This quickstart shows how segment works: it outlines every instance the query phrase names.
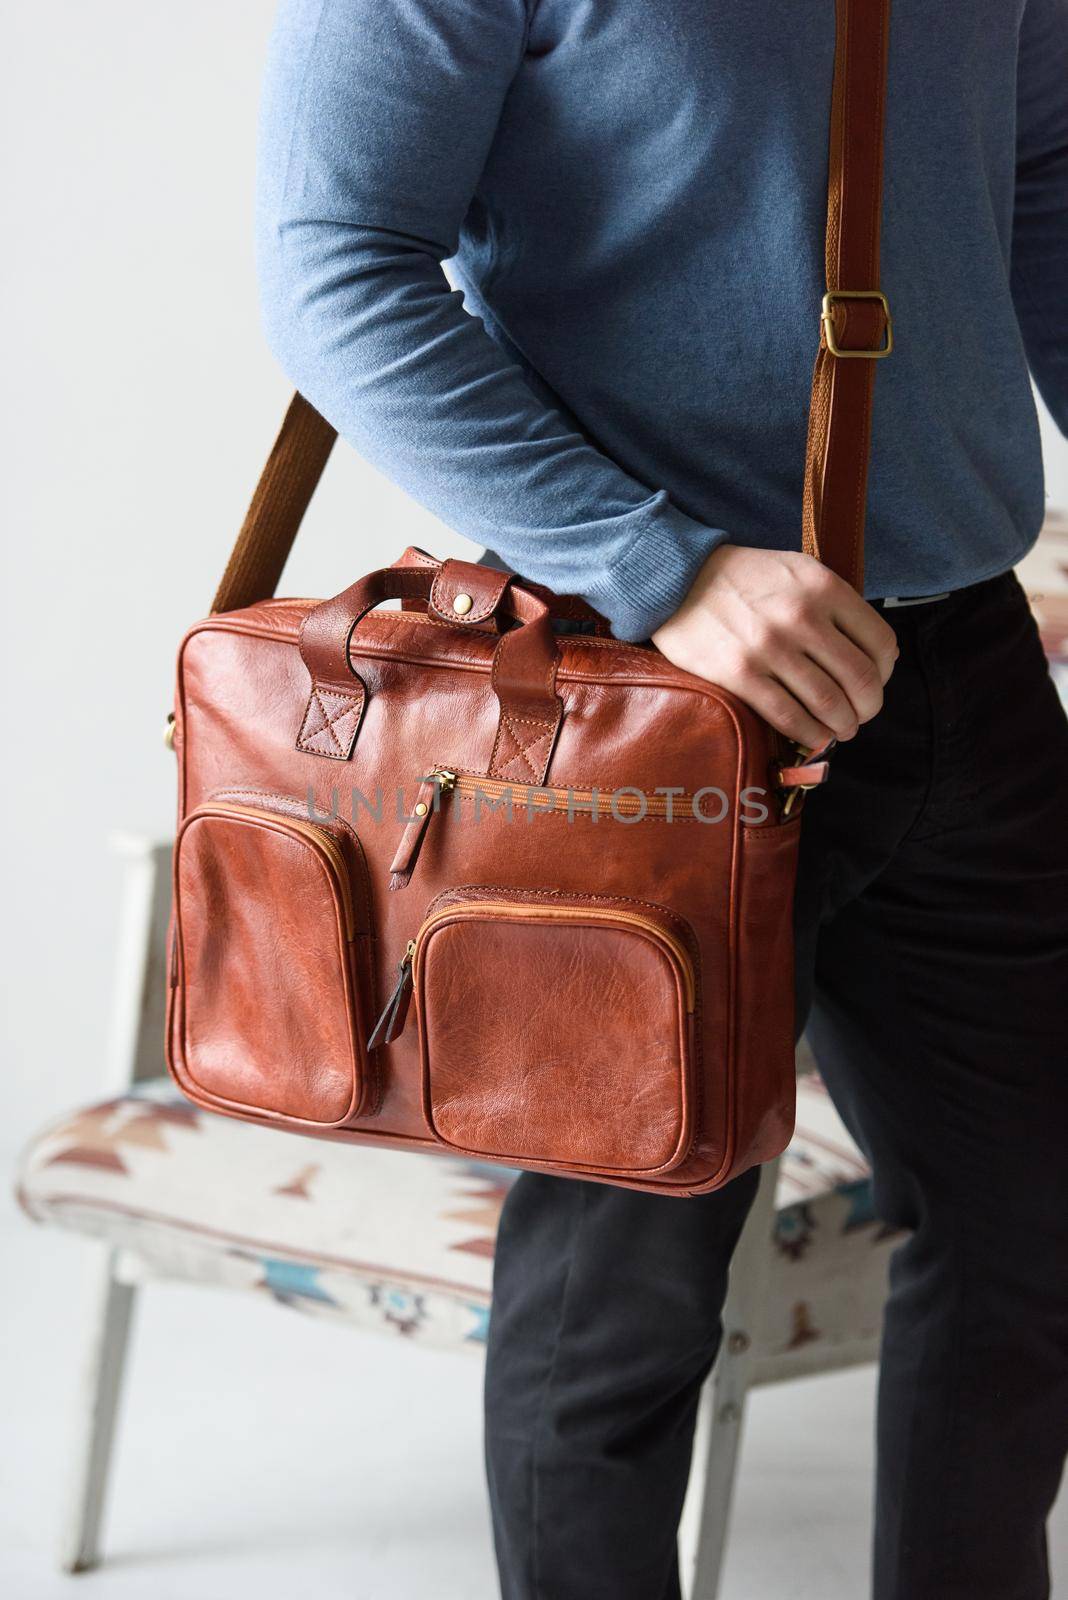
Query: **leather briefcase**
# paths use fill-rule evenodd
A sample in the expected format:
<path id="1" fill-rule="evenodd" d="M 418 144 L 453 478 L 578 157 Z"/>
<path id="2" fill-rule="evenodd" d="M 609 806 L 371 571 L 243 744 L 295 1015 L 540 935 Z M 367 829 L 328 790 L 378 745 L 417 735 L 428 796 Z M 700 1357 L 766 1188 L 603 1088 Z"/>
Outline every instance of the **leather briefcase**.
<path id="1" fill-rule="evenodd" d="M 179 765 L 167 1052 L 176 1083 L 202 1107 L 303 1133 L 452 1154 L 678 1195 L 705 1193 L 784 1148 L 792 1129 L 794 1094 L 792 887 L 800 820 L 797 792 L 825 775 L 825 762 L 788 764 L 770 728 L 730 694 L 671 665 L 652 648 L 618 643 L 587 606 L 491 568 L 410 552 L 325 602 L 269 598 L 335 436 L 328 424 L 297 396 L 259 486 L 211 615 L 188 632 L 179 655 L 172 738 Z M 874 360 L 889 343 L 889 317 L 877 288 L 886 6 L 840 0 L 831 147 L 828 283 L 811 413 L 804 518 L 806 547 L 858 584 Z"/>

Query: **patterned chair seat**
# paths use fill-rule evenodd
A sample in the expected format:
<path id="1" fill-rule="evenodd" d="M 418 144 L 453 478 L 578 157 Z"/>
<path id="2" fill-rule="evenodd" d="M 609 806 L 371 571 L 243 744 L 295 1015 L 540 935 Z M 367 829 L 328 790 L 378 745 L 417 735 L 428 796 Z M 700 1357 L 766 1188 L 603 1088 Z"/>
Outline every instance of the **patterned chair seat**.
<path id="1" fill-rule="evenodd" d="M 506 1169 L 442 1156 L 354 1147 L 288 1135 L 200 1111 L 182 1098 L 166 1079 L 138 1084 L 118 1097 L 85 1107 L 45 1130 L 25 1152 L 18 1195 L 30 1217 L 104 1240 L 129 1258 L 130 1276 L 176 1278 L 254 1290 L 292 1307 L 439 1345 L 478 1347 L 486 1337 L 495 1231 L 503 1198 L 516 1174 Z M 777 1196 L 779 1253 L 784 1263 L 795 1263 L 842 1236 L 847 1221 L 870 1223 L 866 1165 L 838 1120 L 817 1076 L 800 1080 L 798 1131 L 780 1167 Z M 788 1312 L 782 1331 L 784 1342 L 798 1337 L 796 1311 Z M 815 1208 L 834 1206 L 834 1226 L 823 1228 Z M 813 1316 L 806 1309 L 800 1332 L 811 1326 Z"/>

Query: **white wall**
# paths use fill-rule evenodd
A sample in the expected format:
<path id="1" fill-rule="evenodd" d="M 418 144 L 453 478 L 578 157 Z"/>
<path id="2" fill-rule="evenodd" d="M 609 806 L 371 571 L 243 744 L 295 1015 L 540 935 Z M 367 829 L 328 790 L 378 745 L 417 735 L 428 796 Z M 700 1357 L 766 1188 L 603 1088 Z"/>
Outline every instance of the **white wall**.
<path id="1" fill-rule="evenodd" d="M 135 0 L 35 0 L 5 7 L 0 117 L 5 163 L 0 194 L 5 236 L 0 275 L 6 331 L 0 404 L 3 408 L 4 620 L 3 915 L 5 1144 L 18 1141 L 43 1117 L 96 1087 L 106 1016 L 118 874 L 104 847 L 111 828 L 168 829 L 173 809 L 173 760 L 160 745 L 176 643 L 184 627 L 206 609 L 261 458 L 289 392 L 259 337 L 251 254 L 251 194 L 258 80 L 273 6 L 266 0 L 186 0 L 181 6 Z M 444 555 L 471 549 L 345 451 L 340 451 L 284 580 L 288 593 L 329 594 L 414 541 Z M 1068 506 L 1068 451 L 1058 438 L 1050 449 L 1051 493 Z"/>
<path id="2" fill-rule="evenodd" d="M 1 1047 L 8 1114 L 4 1143 L 97 1084 L 110 974 L 108 945 L 116 910 L 117 869 L 105 850 L 111 828 L 170 829 L 175 766 L 159 737 L 170 704 L 174 650 L 184 626 L 206 611 L 252 483 L 289 395 L 259 333 L 252 259 L 251 197 L 258 84 L 273 7 L 268 0 L 187 0 L 180 6 L 133 0 L 36 0 L 5 8 L 2 211 L 6 241 L 0 265 L 6 332 L 0 403 L 3 407 L 4 624 L 3 969 L 8 990 Z M 340 450 L 285 578 L 288 592 L 330 594 L 414 541 L 442 554 L 472 551 L 349 453 Z"/>

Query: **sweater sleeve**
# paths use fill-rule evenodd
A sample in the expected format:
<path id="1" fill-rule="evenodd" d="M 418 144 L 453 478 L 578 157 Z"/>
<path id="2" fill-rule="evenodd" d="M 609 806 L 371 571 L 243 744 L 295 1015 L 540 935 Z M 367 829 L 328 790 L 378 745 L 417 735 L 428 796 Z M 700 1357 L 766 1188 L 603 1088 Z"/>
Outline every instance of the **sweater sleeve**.
<path id="1" fill-rule="evenodd" d="M 290 379 L 358 451 L 454 529 L 498 552 L 511 567 L 562 592 L 580 593 L 609 618 L 619 638 L 645 638 L 679 606 L 704 559 L 727 535 L 699 524 L 671 503 L 666 492 L 637 481 L 584 438 L 528 384 L 522 372 L 450 287 L 440 264 L 456 251 L 508 89 L 526 48 L 527 0 L 283 0 L 268 60 L 261 124 L 257 238 L 258 267 L 267 338 Z"/>
<path id="2" fill-rule="evenodd" d="M 1068 0 L 1027 0 L 1021 26 L 1017 102 L 1017 171 L 1012 254 L 1012 291 L 1031 369 L 1040 392 L 1062 432 L 1068 434 Z"/>

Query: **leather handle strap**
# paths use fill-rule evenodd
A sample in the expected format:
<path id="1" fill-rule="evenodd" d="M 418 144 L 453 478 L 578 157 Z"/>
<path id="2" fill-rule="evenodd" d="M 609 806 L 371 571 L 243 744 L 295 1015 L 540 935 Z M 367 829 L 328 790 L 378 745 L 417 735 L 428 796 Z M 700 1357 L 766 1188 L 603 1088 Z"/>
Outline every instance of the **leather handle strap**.
<path id="1" fill-rule="evenodd" d="M 893 346 L 888 306 L 880 291 L 880 238 L 885 110 L 891 0 L 836 0 L 836 44 L 832 98 L 825 254 L 826 289 L 810 404 L 802 516 L 803 547 L 862 593 L 864 578 L 864 525 L 876 364 Z"/>
<path id="2" fill-rule="evenodd" d="M 355 630 L 367 612 L 390 598 L 426 600 L 430 617 L 443 622 L 477 625 L 491 616 L 504 615 L 518 625 L 499 636 L 494 653 L 490 682 L 499 703 L 499 724 L 487 773 L 491 777 L 539 786 L 544 780 L 562 716 L 562 704 L 556 692 L 557 650 L 550 605 L 518 583 L 513 575 L 466 562 L 448 561 L 436 566 L 389 567 L 372 573 L 309 612 L 301 629 L 300 650 L 311 679 L 311 693 L 296 745 L 306 753 L 345 761 L 351 755 L 367 701 L 364 685 L 352 666 L 350 648 Z"/>

